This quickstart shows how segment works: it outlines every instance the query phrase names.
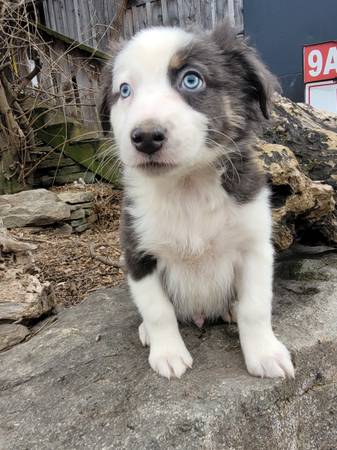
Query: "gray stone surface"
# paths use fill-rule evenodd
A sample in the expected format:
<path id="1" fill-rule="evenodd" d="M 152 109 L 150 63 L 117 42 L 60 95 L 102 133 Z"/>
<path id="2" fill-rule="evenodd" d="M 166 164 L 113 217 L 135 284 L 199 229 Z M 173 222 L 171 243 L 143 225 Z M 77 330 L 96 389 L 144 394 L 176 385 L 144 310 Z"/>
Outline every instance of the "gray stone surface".
<path id="1" fill-rule="evenodd" d="M 64 202 L 71 204 L 75 204 L 92 202 L 94 198 L 94 194 L 93 193 L 89 191 L 84 191 L 86 192 L 62 192 L 58 194 L 58 197 Z"/>
<path id="2" fill-rule="evenodd" d="M 296 380 L 275 380 L 259 379 L 249 376 L 245 369 L 235 325 L 219 324 L 208 326 L 203 333 L 191 326 L 182 326 L 182 334 L 194 358 L 194 367 L 180 380 L 167 380 L 159 377 L 149 367 L 147 361 L 148 349 L 143 349 L 138 341 L 137 328 L 140 321 L 126 290 L 108 289 L 95 292 L 81 305 L 61 312 L 55 324 L 43 330 L 30 340 L 1 355 L 0 388 L 0 446 L 1 450 L 42 449 L 114 449 L 242 450 L 296 450 L 337 449 L 337 257 L 331 256 L 304 263 L 287 263 L 287 269 L 276 285 L 274 321 L 276 332 L 292 351 L 296 368 Z"/>
<path id="3" fill-rule="evenodd" d="M 0 321 L 18 321 L 36 319 L 51 312 L 55 306 L 55 299 L 50 282 L 41 282 L 37 276 L 24 272 L 22 266 L 14 269 L 10 268 L 5 269 L 0 279 Z"/>
<path id="4" fill-rule="evenodd" d="M 70 215 L 71 220 L 75 220 L 80 219 L 85 217 L 85 210 L 83 208 L 79 208 L 74 211 L 71 212 L 71 217 Z"/>
<path id="5" fill-rule="evenodd" d="M 68 223 L 65 223 L 59 227 L 54 230 L 61 234 L 68 235 L 72 234 L 73 230 L 72 226 Z"/>
<path id="6" fill-rule="evenodd" d="M 78 226 L 74 228 L 74 231 L 77 233 L 81 233 L 89 229 L 90 229 L 91 225 L 89 223 L 85 223 L 83 224 Z"/>
<path id="7" fill-rule="evenodd" d="M 0 218 L 2 219 L 4 227 L 11 228 L 29 226 L 38 226 L 51 224 L 70 218 L 70 207 L 60 200 L 56 194 L 44 189 L 34 189 L 36 190 L 23 191 L 17 194 L 5 195 L 0 195 Z"/>
<path id="8" fill-rule="evenodd" d="M 82 219 L 72 220 L 70 223 L 72 227 L 78 227 L 87 223 L 86 219 L 84 218 L 80 218 Z"/>
<path id="9" fill-rule="evenodd" d="M 71 211 L 74 211 L 80 208 L 84 208 L 87 216 L 88 211 L 90 213 L 94 205 L 94 202 L 83 202 L 85 203 L 74 204 L 70 204 L 70 207 Z"/>
<path id="10" fill-rule="evenodd" d="M 30 335 L 28 328 L 20 324 L 0 323 L 0 351 L 17 344 L 24 340 L 26 336 Z"/>

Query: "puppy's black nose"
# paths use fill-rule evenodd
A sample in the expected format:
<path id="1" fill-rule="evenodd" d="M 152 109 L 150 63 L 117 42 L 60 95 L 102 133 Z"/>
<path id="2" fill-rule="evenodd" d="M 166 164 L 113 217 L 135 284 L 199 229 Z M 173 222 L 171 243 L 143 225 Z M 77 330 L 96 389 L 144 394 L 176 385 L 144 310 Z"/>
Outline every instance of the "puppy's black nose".
<path id="1" fill-rule="evenodd" d="M 149 155 L 154 153 L 161 149 L 166 139 L 166 133 L 165 129 L 157 125 L 158 126 L 146 127 L 138 127 L 132 130 L 131 135 L 131 140 L 136 149 L 141 152 Z"/>

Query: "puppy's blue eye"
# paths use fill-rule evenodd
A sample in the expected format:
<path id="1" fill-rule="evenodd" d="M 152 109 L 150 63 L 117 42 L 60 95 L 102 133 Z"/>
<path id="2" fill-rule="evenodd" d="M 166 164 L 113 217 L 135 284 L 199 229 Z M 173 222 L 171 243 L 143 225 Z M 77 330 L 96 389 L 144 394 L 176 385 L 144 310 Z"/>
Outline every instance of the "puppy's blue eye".
<path id="1" fill-rule="evenodd" d="M 182 88 L 190 91 L 194 91 L 200 89 L 203 85 L 203 81 L 199 74 L 198 74 L 194 72 L 188 72 L 184 75 L 181 86 Z"/>
<path id="2" fill-rule="evenodd" d="M 120 87 L 120 94 L 122 98 L 126 98 L 130 96 L 132 91 L 131 88 L 131 86 L 127 83 L 122 83 Z"/>

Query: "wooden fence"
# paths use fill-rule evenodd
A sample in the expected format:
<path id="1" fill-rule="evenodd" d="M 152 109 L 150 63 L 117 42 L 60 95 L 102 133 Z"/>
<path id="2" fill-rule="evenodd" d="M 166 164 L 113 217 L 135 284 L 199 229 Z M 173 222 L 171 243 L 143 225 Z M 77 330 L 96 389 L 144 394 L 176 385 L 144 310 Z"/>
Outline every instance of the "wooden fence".
<path id="1" fill-rule="evenodd" d="M 128 38 L 138 31 L 149 26 L 154 25 L 188 26 L 188 25 L 197 24 L 204 28 L 209 29 L 225 17 L 229 18 L 232 24 L 236 26 L 239 32 L 243 32 L 243 19 L 242 8 L 243 0 L 154 0 L 150 1 L 140 0 L 134 0 L 127 9 L 125 14 L 123 30 L 124 37 Z"/>
<path id="2" fill-rule="evenodd" d="M 44 17 L 42 20 L 46 26 L 55 31 L 91 47 L 106 50 L 110 41 L 114 23 L 118 10 L 119 4 L 124 3 L 120 0 L 42 0 L 43 13 Z"/>
<path id="3" fill-rule="evenodd" d="M 138 31 L 152 25 L 180 25 L 185 26 L 197 24 L 206 29 L 211 28 L 226 16 L 237 27 L 239 32 L 243 31 L 242 0 L 86 0 L 40 0 L 40 19 L 45 38 L 49 44 L 41 56 L 43 68 L 39 77 L 40 86 L 62 104 L 67 114 L 81 120 L 83 124 L 89 128 L 99 129 L 99 120 L 95 100 L 102 65 L 106 56 L 103 51 L 108 50 L 110 40 L 120 35 L 129 38 Z M 98 49 L 94 56 L 91 49 Z M 49 60 L 44 60 L 47 53 Z"/>
<path id="4" fill-rule="evenodd" d="M 53 30 L 89 46 L 106 51 L 110 40 L 119 33 L 128 38 L 143 28 L 153 25 L 187 26 L 193 24 L 198 24 L 204 28 L 209 29 L 226 16 L 237 27 L 239 32 L 243 32 L 243 0 L 129 0 L 128 2 L 121 0 L 42 0 L 43 12 L 45 25 Z M 118 18 L 122 12 L 121 28 Z"/>

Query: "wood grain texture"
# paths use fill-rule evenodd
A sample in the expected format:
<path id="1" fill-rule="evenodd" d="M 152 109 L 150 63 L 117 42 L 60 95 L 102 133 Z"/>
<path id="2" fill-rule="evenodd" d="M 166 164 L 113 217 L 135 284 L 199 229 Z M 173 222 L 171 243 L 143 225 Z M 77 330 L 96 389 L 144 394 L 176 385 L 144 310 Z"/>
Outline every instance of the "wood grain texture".
<path id="1" fill-rule="evenodd" d="M 243 32 L 243 0 L 132 0 L 127 3 L 126 11 L 122 11 L 123 19 L 123 25 L 121 31 L 122 36 L 127 39 L 143 28 L 151 26 L 166 25 L 187 27 L 195 24 L 209 30 L 225 18 L 238 28 L 238 32 Z M 107 51 L 112 34 L 115 39 L 117 33 L 113 33 L 114 21 L 119 14 L 122 3 L 118 0 L 43 0 L 43 8 L 47 26 L 76 40 L 85 41 L 87 45 Z"/>
<path id="2" fill-rule="evenodd" d="M 168 9 L 167 0 L 161 0 L 162 15 L 163 19 L 163 24 L 165 25 L 169 25 L 169 16 Z"/>

